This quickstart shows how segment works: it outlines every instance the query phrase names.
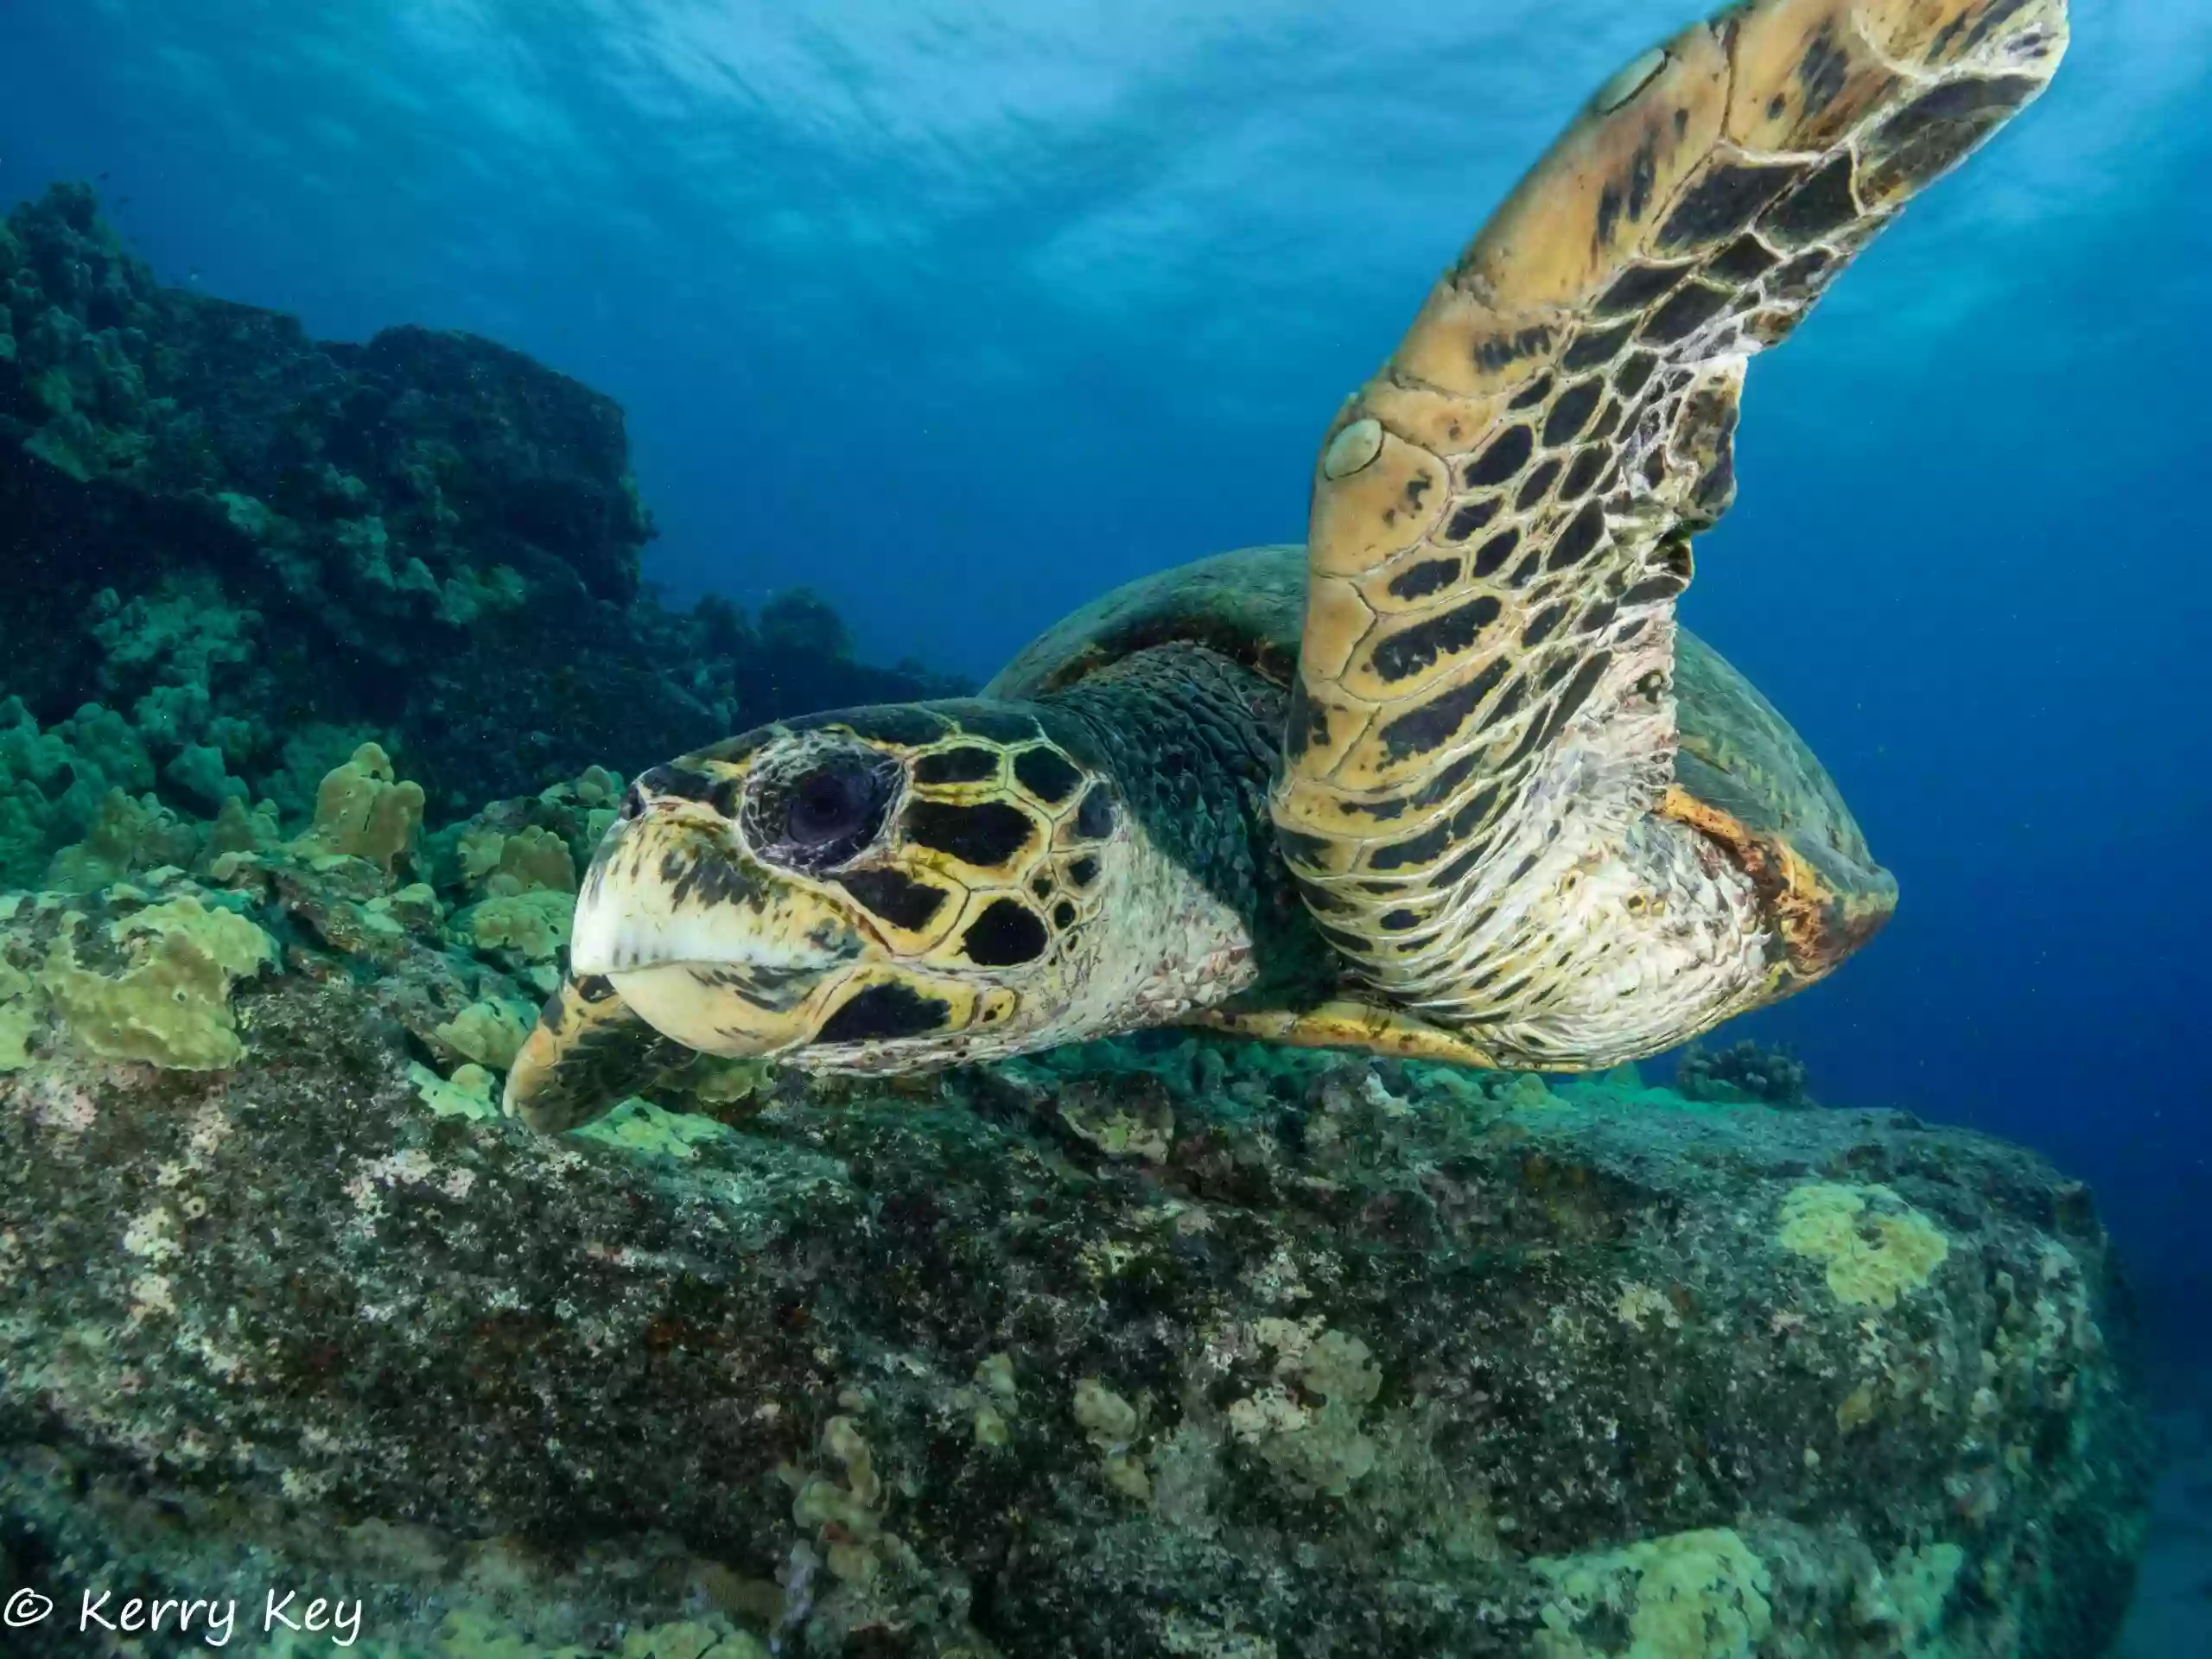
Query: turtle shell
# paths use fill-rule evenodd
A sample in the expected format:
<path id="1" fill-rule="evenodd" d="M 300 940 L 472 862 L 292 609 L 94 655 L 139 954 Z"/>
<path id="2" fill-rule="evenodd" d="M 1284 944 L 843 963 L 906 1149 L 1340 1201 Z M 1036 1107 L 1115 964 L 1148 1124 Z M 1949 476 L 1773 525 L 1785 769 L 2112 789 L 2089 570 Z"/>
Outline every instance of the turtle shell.
<path id="1" fill-rule="evenodd" d="M 1302 544 L 1281 544 L 1236 550 L 1137 579 L 1103 595 L 1052 626 L 1016 655 L 982 690 L 986 697 L 1024 700 L 1060 689 L 1139 651 L 1176 641 L 1199 644 L 1252 669 L 1276 685 L 1287 686 L 1299 655 L 1306 600 L 1306 560 Z"/>
<path id="2" fill-rule="evenodd" d="M 1897 882 L 1875 860 L 1833 779 L 1788 721 L 1732 664 L 1687 628 L 1680 628 L 1675 653 L 1678 734 L 1675 787 L 1661 809 L 1723 842 L 1765 891 L 1786 937 L 1791 980 L 1809 982 L 1877 931 L 1896 906 Z M 1106 594 L 1053 626 L 1016 655 L 984 690 L 987 696 L 1021 700 L 1057 690 L 1138 651 L 1178 640 L 1205 645 L 1286 687 L 1294 671 L 1303 627 L 1306 580 L 1306 550 L 1296 543 L 1241 549 L 1135 580 Z"/>

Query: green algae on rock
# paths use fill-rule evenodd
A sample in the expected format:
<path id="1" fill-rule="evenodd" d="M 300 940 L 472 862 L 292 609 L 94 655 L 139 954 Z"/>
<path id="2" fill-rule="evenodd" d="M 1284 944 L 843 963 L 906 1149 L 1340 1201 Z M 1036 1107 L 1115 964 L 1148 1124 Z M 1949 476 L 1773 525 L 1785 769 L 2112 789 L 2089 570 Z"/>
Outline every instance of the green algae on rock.
<path id="1" fill-rule="evenodd" d="M 511 840 L 548 876 L 609 779 L 507 801 L 417 841 L 412 871 L 275 841 L 95 891 L 0 899 L 0 1016 L 32 1001 L 41 1016 L 0 1070 L 0 1153 L 20 1174 L 0 1195 L 0 1553 L 24 1582 L 59 1569 L 167 1596 L 257 1595 L 265 1582 L 366 1600 L 361 1651 L 385 1654 L 1110 1656 L 2074 1656 L 2096 1652 L 2123 1610 L 2139 1535 L 2144 1463 L 2107 1242 L 2085 1196 L 2026 1152 L 1896 1115 L 1692 1104 L 1624 1073 L 1568 1084 L 1160 1034 L 929 1079 L 835 1084 L 688 1067 L 585 1133 L 546 1141 L 492 1110 L 502 1011 L 527 1004 L 525 967 L 472 931 Z M 60 939 L 125 951 L 213 927 L 238 1052 L 226 1070 L 192 1070 L 73 1040 L 44 982 Z"/>

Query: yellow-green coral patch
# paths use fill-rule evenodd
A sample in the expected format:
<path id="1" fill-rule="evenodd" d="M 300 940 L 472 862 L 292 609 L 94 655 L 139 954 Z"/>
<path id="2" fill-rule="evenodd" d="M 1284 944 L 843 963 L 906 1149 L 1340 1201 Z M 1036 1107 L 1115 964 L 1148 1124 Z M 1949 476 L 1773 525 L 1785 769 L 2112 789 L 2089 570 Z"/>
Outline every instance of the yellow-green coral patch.
<path id="1" fill-rule="evenodd" d="M 1846 1304 L 1890 1308 L 1903 1296 L 1924 1287 L 1948 1255 L 1948 1241 L 1934 1224 L 1886 1185 L 1853 1185 L 1821 1182 L 1796 1186 L 1783 1200 L 1778 1242 L 1784 1249 L 1824 1264 L 1830 1292 Z"/>
<path id="2" fill-rule="evenodd" d="M 1614 1551 L 1535 1560 L 1531 1566 L 1554 1586 L 1557 1597 L 1542 1609 L 1543 1626 L 1532 1649 L 1536 1659 L 1749 1659 L 1771 1630 L 1770 1581 L 1766 1566 L 1732 1528 L 1674 1534 Z M 1611 1634 L 1625 1618 L 1627 1645 Z"/>
<path id="3" fill-rule="evenodd" d="M 147 909 L 111 926 L 109 937 L 124 949 L 127 965 L 119 975 L 96 971 L 81 965 L 75 949 L 82 917 L 73 917 L 53 944 L 43 979 L 73 1041 L 105 1058 L 137 1060 L 175 1069 L 226 1069 L 244 1058 L 229 1003 L 231 987 L 274 960 L 274 945 L 257 925 L 226 910 L 209 910 L 188 894 Z"/>
<path id="4" fill-rule="evenodd" d="M 499 1116 L 493 1077 L 483 1067 L 471 1063 L 458 1067 L 449 1078 L 441 1078 L 435 1072 L 417 1063 L 410 1065 L 409 1074 L 420 1098 L 439 1116 L 457 1116 L 474 1121 L 489 1120 Z"/>
<path id="5" fill-rule="evenodd" d="M 451 1020 L 434 1027 L 434 1034 L 480 1066 L 503 1071 L 510 1067 L 535 1021 L 536 1013 L 528 1004 L 512 998 L 488 998 L 467 1006 Z"/>
<path id="6" fill-rule="evenodd" d="M 633 1097 L 621 1103 L 605 1116 L 575 1132 L 580 1136 L 631 1151 L 687 1161 L 696 1158 L 695 1146 L 722 1137 L 726 1128 L 714 1119 L 692 1115 L 671 1113 L 642 1099 Z"/>

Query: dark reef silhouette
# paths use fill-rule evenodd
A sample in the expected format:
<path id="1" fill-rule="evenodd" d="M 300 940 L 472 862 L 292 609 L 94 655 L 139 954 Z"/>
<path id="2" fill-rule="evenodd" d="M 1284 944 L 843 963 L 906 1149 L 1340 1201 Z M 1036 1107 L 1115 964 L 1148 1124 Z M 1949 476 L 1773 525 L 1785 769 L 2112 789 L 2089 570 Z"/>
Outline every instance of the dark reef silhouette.
<path id="1" fill-rule="evenodd" d="M 640 550 L 654 531 L 632 480 L 622 412 L 612 400 L 505 347 L 468 334 L 394 327 L 359 345 L 310 340 L 293 317 L 160 285 L 99 217 L 89 187 L 63 184 L 10 214 L 0 236 L 0 732 L 33 722 L 71 749 L 60 804 L 37 829 L 0 822 L 0 873 L 81 835 L 109 786 L 207 817 L 232 794 L 304 814 L 320 773 L 372 738 L 422 785 L 434 815 L 451 816 L 598 763 L 631 771 L 789 711 L 957 692 L 963 687 L 912 666 L 879 669 L 853 659 L 843 626 L 818 598 L 787 594 L 750 618 L 721 598 L 680 614 L 659 604 L 639 581 Z"/>

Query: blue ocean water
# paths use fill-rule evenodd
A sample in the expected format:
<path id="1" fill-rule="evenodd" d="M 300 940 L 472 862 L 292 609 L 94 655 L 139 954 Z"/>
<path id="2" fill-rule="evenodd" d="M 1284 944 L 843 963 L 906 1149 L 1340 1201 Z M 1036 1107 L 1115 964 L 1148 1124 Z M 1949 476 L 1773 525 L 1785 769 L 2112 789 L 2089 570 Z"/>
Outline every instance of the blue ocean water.
<path id="1" fill-rule="evenodd" d="M 0 10 L 0 200 L 85 176 L 164 280 L 298 313 L 316 334 L 354 339 L 403 320 L 484 332 L 612 393 L 627 410 L 641 487 L 662 528 L 647 569 L 674 599 L 813 585 L 851 619 L 863 651 L 981 676 L 1042 626 L 1109 584 L 1212 550 L 1303 534 L 1306 472 L 1323 423 L 1394 342 L 1431 280 L 1592 86 L 1684 17 L 1676 0 L 1516 0 L 1377 9 L 1347 0 L 861 0 L 817 9 L 663 0 L 16 0 Z M 1783 709 L 1834 773 L 1905 896 L 1889 932 L 1828 984 L 1745 1026 L 1797 1047 L 1825 1101 L 1895 1105 L 2029 1141 L 2094 1185 L 2171 1340 L 2212 1320 L 2212 1070 L 2205 1053 L 2212 741 L 2204 674 L 2212 590 L 2203 511 L 2212 296 L 2212 9 L 2164 0 L 2081 4 L 2072 56 L 2048 98 L 1882 238 L 1786 347 L 1754 365 L 1739 448 L 1740 503 L 1704 541 L 1685 613 Z"/>

